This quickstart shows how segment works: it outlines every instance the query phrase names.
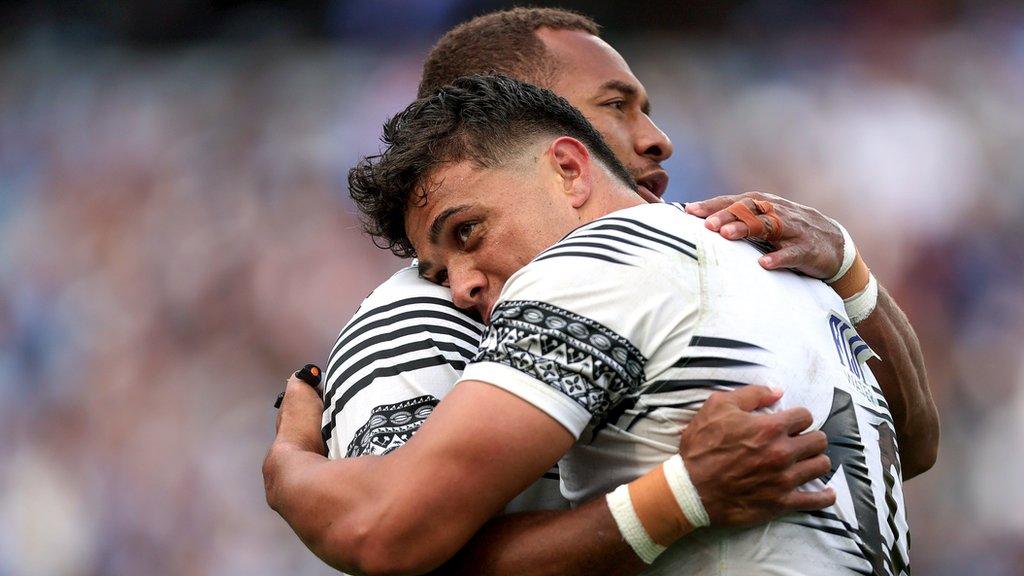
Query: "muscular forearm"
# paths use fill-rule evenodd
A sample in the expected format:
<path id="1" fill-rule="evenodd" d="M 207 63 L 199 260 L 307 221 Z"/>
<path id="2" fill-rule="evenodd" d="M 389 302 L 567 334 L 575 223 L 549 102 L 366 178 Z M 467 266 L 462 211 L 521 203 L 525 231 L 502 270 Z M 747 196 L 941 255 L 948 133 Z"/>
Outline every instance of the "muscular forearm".
<path id="1" fill-rule="evenodd" d="M 391 573 L 396 569 L 383 543 L 369 507 L 353 505 L 367 497 L 351 497 L 372 488 L 360 486 L 360 478 L 379 478 L 381 458 L 367 457 L 331 461 L 286 442 L 276 442 L 265 463 L 268 502 L 288 523 L 308 548 L 332 567 L 351 573 Z M 488 522 L 456 556 L 435 573 L 441 574 L 515 574 L 532 575 L 637 574 L 646 566 L 623 539 L 603 497 L 570 511 L 541 511 L 499 516 Z M 343 492 L 331 488 L 322 478 L 326 474 L 349 479 Z M 413 564 L 398 572 L 416 573 L 420 570 Z M 346 530 L 334 529 L 339 522 L 344 522 Z M 338 474 L 341 466 L 347 467 L 344 474 Z"/>
<path id="2" fill-rule="evenodd" d="M 501 574 L 569 576 L 602 574 L 621 575 L 637 574 L 646 567 L 623 538 L 603 498 L 598 498 L 570 511 L 541 511 L 499 516 L 490 522 L 448 563 L 437 573 L 476 575 Z"/>
<path id="3" fill-rule="evenodd" d="M 855 326 L 858 332 L 880 359 L 869 360 L 868 364 L 880 385 L 894 420 L 904 479 L 909 479 L 928 470 L 934 463 L 937 456 L 939 432 L 938 413 L 929 389 L 921 349 L 915 333 L 905 315 L 885 289 L 879 287 L 878 303 L 873 313 Z"/>
<path id="4" fill-rule="evenodd" d="M 366 546 L 376 538 L 372 534 L 375 522 L 371 506 L 358 506 L 358 502 L 373 503 L 372 486 L 364 486 L 360 479 L 374 477 L 377 458 L 367 457 L 344 461 L 347 473 L 341 476 L 346 479 L 344 492 L 331 488 L 331 484 L 324 479 L 333 472 L 327 468 L 332 464 L 335 480 L 338 466 L 322 456 L 285 441 L 276 441 L 264 461 L 264 476 L 268 504 L 286 521 L 307 547 L 326 563 L 337 569 L 352 573 L 372 571 L 374 551 Z"/>
<path id="5" fill-rule="evenodd" d="M 311 551 L 331 566 L 350 573 L 371 573 L 424 572 L 447 558 L 434 559 L 420 550 L 431 547 L 432 541 L 424 547 L 408 546 L 406 540 L 410 533 L 420 533 L 424 515 L 407 501 L 412 489 L 390 489 L 401 483 L 379 481 L 383 478 L 395 477 L 392 462 L 380 457 L 365 457 L 330 461 L 324 456 L 319 427 L 322 405 L 315 390 L 292 376 L 278 416 L 277 436 L 264 461 L 263 471 L 267 502 L 290 526 Z M 387 513 L 397 508 L 408 508 L 409 512 L 400 516 Z"/>

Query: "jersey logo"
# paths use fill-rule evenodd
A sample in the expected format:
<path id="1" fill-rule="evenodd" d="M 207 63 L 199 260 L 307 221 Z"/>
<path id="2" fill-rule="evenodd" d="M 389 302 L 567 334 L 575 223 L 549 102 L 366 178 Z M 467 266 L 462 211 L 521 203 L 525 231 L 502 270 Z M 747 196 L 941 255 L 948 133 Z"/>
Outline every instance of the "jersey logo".
<path id="1" fill-rule="evenodd" d="M 430 395 L 425 395 L 398 403 L 378 406 L 371 411 L 371 417 L 356 433 L 347 450 L 346 457 L 353 457 L 367 455 L 386 455 L 407 442 L 432 412 L 440 400 Z"/>
<path id="2" fill-rule="evenodd" d="M 844 318 L 833 311 L 829 316 L 829 326 L 839 362 L 848 369 L 849 382 L 863 398 L 875 406 L 879 405 L 875 398 L 873 387 L 867 382 L 865 362 L 870 358 L 877 356 Z"/>

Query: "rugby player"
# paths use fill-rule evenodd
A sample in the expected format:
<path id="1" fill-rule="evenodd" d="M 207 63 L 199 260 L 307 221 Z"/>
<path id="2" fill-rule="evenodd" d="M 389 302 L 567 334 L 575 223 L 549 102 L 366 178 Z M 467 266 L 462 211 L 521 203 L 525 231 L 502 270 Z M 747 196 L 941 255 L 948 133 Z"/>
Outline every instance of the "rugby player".
<path id="1" fill-rule="evenodd" d="M 423 304 L 424 298 L 444 302 L 445 295 L 415 281 L 415 269 L 405 269 L 371 295 L 341 336 L 332 356 L 327 381 L 331 388 L 323 427 L 333 455 L 388 452 L 405 441 L 457 378 L 462 365 L 474 352 L 479 324 L 451 309 L 449 304 Z M 580 75 L 563 75 L 558 87 L 603 127 L 619 157 L 631 164 L 632 171 L 643 184 L 640 194 L 662 193 L 667 179 L 656 163 L 671 154 L 671 145 L 648 119 L 644 91 L 615 52 L 598 40 L 593 22 L 579 16 L 555 10 L 521 9 L 476 19 L 446 35 L 427 61 L 421 92 L 462 72 L 503 67 L 538 82 L 555 79 L 554 69 L 523 62 L 509 62 L 504 66 L 488 65 L 488 58 L 508 61 L 508 53 L 530 54 L 521 44 L 542 39 L 542 49 L 557 57 L 559 71 L 569 72 L 611 60 L 612 66 L 604 66 L 607 83 L 570 82 Z M 771 198 L 790 221 L 804 224 L 787 228 L 782 250 L 761 260 L 767 268 L 790 266 L 824 277 L 837 244 L 835 228 L 817 212 L 776 198 Z M 720 226 L 737 217 L 723 209 L 738 198 L 725 197 L 687 208 L 698 215 L 721 212 L 708 220 L 711 227 L 734 239 L 749 233 L 742 221 Z M 894 326 L 910 328 L 883 292 L 878 311 L 869 318 L 876 321 L 888 305 L 898 321 L 875 322 L 894 332 Z M 396 346 L 381 353 L 379 343 L 411 342 L 417 330 L 440 342 L 442 346 Z M 386 318 L 375 313 L 382 309 L 393 313 L 388 318 L 405 317 L 403 326 L 381 325 L 357 333 L 373 320 Z M 738 199 L 750 200 L 767 197 L 749 193 Z M 607 109 L 620 111 L 619 117 L 600 114 Z M 613 96 L 608 102 L 594 103 L 595 97 Z M 883 341 L 904 346 L 898 336 Z M 554 500 L 549 495 L 544 505 L 551 506 Z M 430 322 L 436 323 L 438 330 L 430 330 Z"/>
<path id="2" fill-rule="evenodd" d="M 456 552 L 492 515 L 560 458 L 564 491 L 576 505 L 614 489 L 605 500 L 619 532 L 653 573 L 738 574 L 905 573 L 909 560 L 896 439 L 880 388 L 864 362 L 869 350 L 859 342 L 840 297 L 821 282 L 788 272 L 768 272 L 756 264 L 752 245 L 724 241 L 677 205 L 646 203 L 635 194 L 635 182 L 579 111 L 548 91 L 497 75 L 462 78 L 432 97 L 418 100 L 385 127 L 387 151 L 358 165 L 349 179 L 353 196 L 373 225 L 395 249 L 417 251 L 423 275 L 449 284 L 455 296 L 490 320 L 480 350 L 458 385 L 411 440 L 389 456 L 324 462 L 292 450 L 287 472 L 305 491 L 306 508 L 326 506 L 341 566 L 356 559 L 360 543 L 401 559 L 387 569 L 410 572 L 432 568 Z M 806 487 L 834 486 L 840 498 L 820 516 L 797 513 L 752 530 L 710 530 L 689 539 L 677 538 L 710 521 L 684 466 L 675 453 L 681 428 L 713 390 L 746 386 L 768 380 L 787 390 L 780 407 L 805 405 L 813 414 L 814 428 L 830 432 L 833 463 Z M 311 392 L 298 400 L 311 409 L 318 398 Z M 427 532 L 439 515 L 444 529 Z M 636 281 L 643 282 L 643 299 L 636 298 Z M 304 507 L 281 511 L 287 519 Z"/>
<path id="3" fill-rule="evenodd" d="M 413 433 L 457 379 L 464 364 L 472 358 L 483 325 L 454 307 L 447 291 L 419 280 L 416 267 L 409 267 L 378 287 L 340 334 L 327 362 L 323 431 L 330 457 L 385 453 L 400 445 Z M 484 15 L 454 28 L 442 37 L 426 59 L 418 93 L 421 98 L 462 75 L 495 71 L 548 88 L 564 97 L 585 114 L 638 183 L 638 193 L 652 202 L 667 188 L 668 174 L 659 166 L 673 151 L 671 142 L 649 118 L 650 106 L 644 88 L 618 53 L 599 38 L 597 24 L 584 16 L 558 9 L 521 8 Z M 912 328 L 889 294 L 880 288 L 876 311 L 858 324 L 858 331 L 883 360 L 871 360 L 895 417 L 907 479 L 931 467 L 937 448 L 938 426 L 937 414 L 926 383 L 921 352 Z M 767 269 L 792 268 L 822 280 L 834 275 L 843 257 L 844 238 L 839 228 L 817 211 L 774 196 L 752 193 L 687 204 L 687 212 L 708 217 L 708 226 L 731 240 L 749 236 L 748 226 L 725 208 L 740 200 L 753 207 L 753 200 L 770 201 L 787 225 L 775 250 L 760 259 Z M 392 422 L 391 415 L 401 415 L 403 422 Z M 542 497 L 551 506 L 558 505 L 550 498 Z M 763 217 L 767 227 L 774 222 Z"/>

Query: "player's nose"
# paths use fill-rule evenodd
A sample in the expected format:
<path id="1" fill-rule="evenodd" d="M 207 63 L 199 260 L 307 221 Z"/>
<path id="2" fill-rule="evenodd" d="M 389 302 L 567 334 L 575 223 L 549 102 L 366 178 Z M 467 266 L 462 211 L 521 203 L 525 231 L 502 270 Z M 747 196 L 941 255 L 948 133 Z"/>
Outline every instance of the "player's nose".
<path id="1" fill-rule="evenodd" d="M 487 284 L 486 276 L 478 271 L 471 270 L 455 271 L 449 269 L 449 282 L 454 304 L 460 309 L 469 310 L 476 310 L 482 317 L 486 312 L 487 303 L 485 301 L 486 288 Z"/>
<path id="2" fill-rule="evenodd" d="M 673 153 L 674 149 L 671 141 L 665 133 L 646 115 L 641 115 L 640 124 L 634 134 L 634 147 L 636 154 L 649 158 L 657 162 L 661 162 L 669 158 Z"/>

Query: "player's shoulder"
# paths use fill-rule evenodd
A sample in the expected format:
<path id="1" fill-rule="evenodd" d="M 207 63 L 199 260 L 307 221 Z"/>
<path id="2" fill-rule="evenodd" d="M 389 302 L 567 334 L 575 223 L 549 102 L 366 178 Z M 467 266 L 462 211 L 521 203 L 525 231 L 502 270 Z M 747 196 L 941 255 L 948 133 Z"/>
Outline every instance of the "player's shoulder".
<path id="1" fill-rule="evenodd" d="M 555 259 L 574 261 L 580 264 L 591 264 L 596 261 L 620 267 L 635 267 L 642 264 L 653 255 L 661 254 L 673 257 L 680 255 L 696 260 L 697 256 L 696 238 L 697 219 L 685 213 L 678 204 L 646 204 L 613 212 L 577 228 L 536 258 L 533 262 L 542 262 Z"/>
<path id="2" fill-rule="evenodd" d="M 420 277 L 416 266 L 410 266 L 398 271 L 374 290 L 362 303 L 354 316 L 340 332 L 329 358 L 329 365 L 333 366 L 344 357 L 353 360 L 355 350 L 371 345 L 394 342 L 403 337 L 412 338 L 426 334 L 443 339 L 449 337 L 463 341 L 465 346 L 475 346 L 484 326 L 475 318 L 458 309 L 453 303 L 448 289 L 431 283 Z"/>
<path id="3" fill-rule="evenodd" d="M 667 262 L 671 263 L 669 273 L 677 274 L 680 261 L 685 266 L 698 262 L 698 235 L 701 228 L 700 220 L 684 212 L 679 204 L 646 204 L 613 212 L 577 228 L 535 258 L 510 278 L 502 297 L 513 297 L 515 292 L 522 290 L 533 291 L 539 289 L 546 292 L 564 287 L 575 293 L 580 289 L 606 288 L 615 284 L 635 285 L 649 275 L 664 275 Z"/>
<path id="4" fill-rule="evenodd" d="M 677 230 L 687 233 L 700 225 L 687 222 L 692 218 L 675 205 L 645 205 L 615 212 L 578 228 L 513 275 L 505 285 L 492 313 L 492 324 L 500 321 L 536 323 L 554 331 L 561 328 L 584 335 L 594 335 L 601 343 L 621 340 L 640 350 L 654 351 L 664 331 L 653 328 L 660 325 L 682 325 L 692 321 L 700 305 L 700 273 L 695 242 Z"/>

